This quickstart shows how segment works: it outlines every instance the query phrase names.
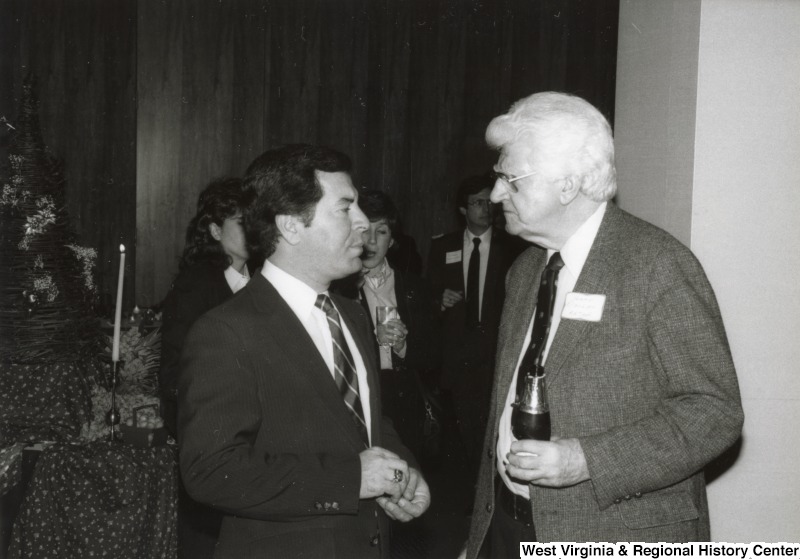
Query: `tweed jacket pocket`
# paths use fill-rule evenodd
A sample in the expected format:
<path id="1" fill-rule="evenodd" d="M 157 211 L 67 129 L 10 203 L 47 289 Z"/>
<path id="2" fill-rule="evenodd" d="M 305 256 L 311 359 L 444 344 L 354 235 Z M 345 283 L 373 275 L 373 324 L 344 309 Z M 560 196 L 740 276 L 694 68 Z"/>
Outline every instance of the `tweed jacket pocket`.
<path id="1" fill-rule="evenodd" d="M 638 498 L 633 498 L 621 501 L 617 506 L 624 524 L 630 529 L 643 529 L 657 526 L 661 526 L 699 519 L 699 512 L 690 494 L 684 491 L 664 493 L 651 493 Z"/>

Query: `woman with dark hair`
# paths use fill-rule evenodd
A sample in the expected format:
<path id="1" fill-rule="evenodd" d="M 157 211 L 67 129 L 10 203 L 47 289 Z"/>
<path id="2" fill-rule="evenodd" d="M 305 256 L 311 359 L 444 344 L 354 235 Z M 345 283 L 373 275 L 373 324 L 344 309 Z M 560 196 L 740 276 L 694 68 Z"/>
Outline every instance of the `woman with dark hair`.
<path id="1" fill-rule="evenodd" d="M 247 284 L 250 274 L 247 265 L 249 255 L 241 222 L 247 198 L 239 178 L 221 178 L 210 183 L 199 195 L 196 214 L 187 226 L 185 247 L 179 265 L 179 271 L 163 303 L 161 361 L 159 375 L 161 395 L 161 411 L 165 426 L 173 437 L 177 438 L 177 382 L 180 356 L 186 335 L 195 320 L 207 311 L 223 302 Z M 178 516 L 178 557 L 197 559 L 212 557 L 221 521 L 221 514 L 192 500 L 186 493 L 181 483 Z"/>
<path id="2" fill-rule="evenodd" d="M 242 213 L 245 206 L 245 196 L 240 178 L 221 178 L 210 183 L 199 195 L 196 214 L 189 223 L 186 233 L 186 243 L 179 266 L 179 271 L 163 304 L 163 316 L 161 358 L 159 380 L 162 399 L 162 412 L 167 430 L 176 438 L 176 390 L 179 359 L 185 336 L 196 319 L 207 311 L 225 301 L 246 284 L 250 276 L 246 265 L 249 256 L 241 223 Z"/>
<path id="3" fill-rule="evenodd" d="M 404 444 L 424 463 L 423 442 L 423 430 L 426 408 L 427 387 L 438 364 L 438 351 L 436 343 L 436 323 L 433 298 L 426 282 L 418 276 L 393 269 L 388 258 L 390 251 L 395 250 L 400 232 L 398 212 L 390 197 L 381 191 L 367 190 L 360 193 L 358 204 L 369 220 L 369 229 L 363 233 L 364 250 L 361 257 L 363 266 L 362 272 L 356 276 L 348 278 L 335 288 L 341 292 L 361 302 L 376 327 L 376 306 L 390 306 L 398 308 L 399 319 L 391 320 L 386 327 L 389 345 L 378 345 L 381 371 L 381 395 L 384 414 L 391 419 Z"/>

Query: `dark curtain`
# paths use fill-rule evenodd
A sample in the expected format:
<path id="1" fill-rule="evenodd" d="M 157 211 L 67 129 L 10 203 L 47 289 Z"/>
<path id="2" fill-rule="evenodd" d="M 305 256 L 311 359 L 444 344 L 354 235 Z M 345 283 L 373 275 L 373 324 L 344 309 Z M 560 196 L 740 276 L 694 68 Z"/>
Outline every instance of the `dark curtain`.
<path id="1" fill-rule="evenodd" d="M 430 236 L 457 227 L 453 188 L 463 177 L 486 170 L 495 160 L 482 141 L 486 124 L 514 101 L 539 90 L 561 90 L 581 95 L 597 105 L 613 123 L 618 11 L 617 0 L 161 0 L 0 0 L 3 31 L 1 111 L 12 119 L 23 73 L 31 69 L 42 78 L 42 125 L 49 147 L 66 162 L 69 204 L 84 244 L 98 247 L 102 290 L 113 294 L 118 243 L 135 246 L 136 304 L 151 305 L 161 301 L 177 268 L 185 227 L 195 208 L 197 194 L 213 176 L 242 173 L 252 159 L 267 148 L 290 142 L 324 143 L 342 150 L 354 159 L 354 183 L 387 191 L 396 201 L 407 229 L 425 257 Z M 126 303 L 133 307 L 133 289 L 126 290 Z"/>

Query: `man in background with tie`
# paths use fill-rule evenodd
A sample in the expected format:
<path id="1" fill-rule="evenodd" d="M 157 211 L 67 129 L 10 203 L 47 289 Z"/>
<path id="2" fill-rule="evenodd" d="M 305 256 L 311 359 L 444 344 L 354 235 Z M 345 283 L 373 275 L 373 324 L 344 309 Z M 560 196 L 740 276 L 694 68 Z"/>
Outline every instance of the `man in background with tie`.
<path id="1" fill-rule="evenodd" d="M 489 198 L 493 182 L 493 173 L 467 177 L 459 186 L 457 194 L 457 206 L 465 221 L 465 229 L 434 238 L 430 248 L 427 274 L 434 294 L 439 300 L 442 317 L 442 370 L 440 386 L 450 396 L 467 455 L 471 477 L 476 476 L 488 409 L 488 398 L 492 381 L 497 334 L 504 296 L 504 278 L 509 267 L 523 246 L 501 230 L 493 228 L 494 208 Z"/>
<path id="2" fill-rule="evenodd" d="M 522 254 L 509 271 L 490 414 L 466 555 L 473 559 L 487 539 L 493 557 L 518 556 L 520 541 L 668 542 L 711 541 L 703 468 L 739 438 L 743 419 L 737 379 L 716 299 L 701 267 L 690 251 L 667 233 L 628 214 L 611 203 L 617 189 L 612 132 L 605 118 L 586 101 L 566 94 L 547 92 L 524 98 L 490 123 L 485 138 L 499 153 L 491 200 L 502 204 L 509 232 L 537 245 Z M 544 376 L 552 429 L 552 440 L 515 439 L 512 433 L 512 405 L 518 398 L 519 376 L 530 371 Z"/>
<path id="3" fill-rule="evenodd" d="M 244 215 L 248 244 L 268 257 L 261 270 L 236 297 L 201 317 L 190 330 L 182 355 L 179 385 L 179 422 L 180 464 L 185 486 L 192 497 L 225 512 L 215 557 L 240 559 L 278 557 L 388 557 L 389 518 L 405 522 L 422 514 L 430 504 L 430 491 L 393 429 L 381 416 L 376 356 L 367 318 L 359 304 L 328 293 L 329 282 L 361 270 L 362 235 L 368 223 L 357 203 L 357 193 L 349 176 L 350 159 L 332 149 L 306 145 L 295 145 L 265 152 L 252 163 L 245 178 L 245 188 L 253 198 Z"/>

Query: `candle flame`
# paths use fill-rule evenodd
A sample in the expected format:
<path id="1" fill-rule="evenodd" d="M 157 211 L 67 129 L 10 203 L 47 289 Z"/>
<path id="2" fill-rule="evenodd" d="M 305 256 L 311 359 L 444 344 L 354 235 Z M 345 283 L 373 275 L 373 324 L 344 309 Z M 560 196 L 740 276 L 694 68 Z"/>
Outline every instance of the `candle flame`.
<path id="1" fill-rule="evenodd" d="M 122 243 L 120 246 L 120 252 L 123 253 L 125 252 L 125 247 Z"/>

